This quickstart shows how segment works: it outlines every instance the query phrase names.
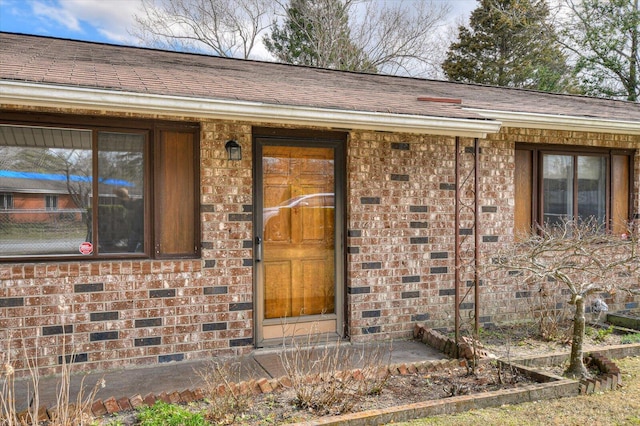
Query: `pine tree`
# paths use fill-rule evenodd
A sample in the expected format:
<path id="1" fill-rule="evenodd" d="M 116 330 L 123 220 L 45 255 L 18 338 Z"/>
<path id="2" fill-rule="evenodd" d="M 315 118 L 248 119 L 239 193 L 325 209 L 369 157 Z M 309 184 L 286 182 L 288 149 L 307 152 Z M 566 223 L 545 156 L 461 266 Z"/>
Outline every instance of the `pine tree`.
<path id="1" fill-rule="evenodd" d="M 523 88 L 554 92 L 573 91 L 565 56 L 555 41 L 555 35 L 546 22 L 549 16 L 549 8 L 544 0 L 479 0 L 479 5 L 471 14 L 469 28 L 463 26 L 459 28 L 458 40 L 450 45 L 447 55 L 442 67 L 448 79 L 454 81 Z"/>
<path id="2" fill-rule="evenodd" d="M 377 72 L 364 52 L 352 42 L 350 35 L 349 20 L 347 5 L 339 0 L 292 0 L 287 10 L 286 19 L 281 28 L 275 22 L 270 38 L 264 40 L 265 45 L 268 51 L 280 61 L 286 63 L 344 70 L 372 72 Z"/>

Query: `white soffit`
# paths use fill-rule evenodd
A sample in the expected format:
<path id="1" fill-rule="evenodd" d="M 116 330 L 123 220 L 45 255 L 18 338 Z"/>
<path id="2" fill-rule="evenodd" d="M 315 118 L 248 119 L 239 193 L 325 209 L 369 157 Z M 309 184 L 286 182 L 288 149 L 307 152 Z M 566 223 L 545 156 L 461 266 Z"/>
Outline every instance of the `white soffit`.
<path id="1" fill-rule="evenodd" d="M 503 126 L 508 127 L 533 128 L 559 130 L 606 133 L 640 135 L 640 121 L 629 121 L 600 118 L 534 113 L 516 112 L 470 108 L 463 108 L 466 110 L 501 122 Z"/>
<path id="2" fill-rule="evenodd" d="M 74 108 L 145 114 L 159 114 L 167 116 L 226 119 L 253 122 L 283 124 L 306 126 L 325 126 L 333 128 L 425 134 L 485 138 L 487 134 L 500 132 L 501 123 L 493 119 L 467 119 L 398 114 L 271 104 L 254 102 L 171 96 L 74 87 L 1 80 L 0 85 L 0 102 L 7 105 L 33 106 L 59 108 Z"/>

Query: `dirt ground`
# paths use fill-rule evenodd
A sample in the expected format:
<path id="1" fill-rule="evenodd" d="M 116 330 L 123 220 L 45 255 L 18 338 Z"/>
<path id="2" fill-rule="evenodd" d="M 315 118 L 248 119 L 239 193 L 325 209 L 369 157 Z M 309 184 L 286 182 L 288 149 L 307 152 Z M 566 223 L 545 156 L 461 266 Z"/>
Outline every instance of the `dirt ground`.
<path id="1" fill-rule="evenodd" d="M 406 376 L 390 376 L 381 393 L 372 395 L 349 396 L 357 401 L 350 412 L 358 412 L 373 409 L 380 409 L 417 402 L 502 389 L 514 388 L 532 383 L 522 376 L 516 376 L 507 371 L 498 372 L 495 366 L 486 364 L 476 369 L 475 374 L 468 374 L 466 368 L 455 368 L 424 374 L 418 374 Z M 295 406 L 295 393 L 289 390 L 268 395 L 262 395 L 245 414 L 238 424 L 251 425 L 279 424 L 311 420 L 321 414 L 328 415 L 341 413 L 328 413 L 321 410 L 302 410 Z"/>

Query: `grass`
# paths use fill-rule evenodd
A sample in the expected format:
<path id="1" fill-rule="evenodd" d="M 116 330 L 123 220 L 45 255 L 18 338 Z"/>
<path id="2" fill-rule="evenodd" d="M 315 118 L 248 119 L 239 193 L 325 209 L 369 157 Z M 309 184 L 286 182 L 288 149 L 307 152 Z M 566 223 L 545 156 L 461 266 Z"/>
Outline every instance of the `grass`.
<path id="1" fill-rule="evenodd" d="M 617 391 L 553 400 L 512 405 L 495 408 L 470 411 L 453 415 L 437 416 L 400 424 L 405 426 L 432 425 L 448 426 L 507 425 L 580 425 L 584 424 L 607 425 L 640 425 L 640 357 L 615 360 L 623 372 L 623 387 Z"/>
<path id="2" fill-rule="evenodd" d="M 629 334 L 625 335 L 621 337 L 621 343 L 623 344 L 627 344 L 640 343 L 640 331 L 639 333 Z"/>
<path id="3" fill-rule="evenodd" d="M 207 421 L 202 413 L 198 412 L 192 412 L 188 407 L 172 404 L 170 404 L 160 401 L 151 406 L 142 408 L 139 412 L 138 418 L 140 426 L 204 426 L 212 424 Z"/>

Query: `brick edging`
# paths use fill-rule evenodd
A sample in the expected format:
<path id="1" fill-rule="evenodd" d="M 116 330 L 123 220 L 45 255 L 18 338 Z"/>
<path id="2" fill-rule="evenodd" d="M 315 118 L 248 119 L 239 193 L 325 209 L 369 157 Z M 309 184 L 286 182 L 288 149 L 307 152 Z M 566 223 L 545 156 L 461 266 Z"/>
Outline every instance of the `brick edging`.
<path id="1" fill-rule="evenodd" d="M 607 357 L 598 352 L 594 352 L 585 357 L 585 363 L 594 365 L 600 370 L 601 374 L 593 378 L 584 378 L 580 380 L 579 387 L 580 394 L 590 394 L 601 391 L 611 391 L 615 390 L 622 385 L 622 376 L 619 367 Z"/>
<path id="2" fill-rule="evenodd" d="M 96 400 L 92 405 L 91 409 L 94 416 L 98 417 L 133 409 L 146 405 L 150 406 L 159 401 L 170 403 L 188 403 L 204 399 L 207 393 L 201 388 L 189 389 L 180 392 L 162 393 L 158 395 L 148 394 L 144 398 L 138 394 L 130 398 L 123 397 L 118 399 L 111 397 L 104 400 Z M 392 364 L 386 367 L 381 367 L 379 374 L 403 375 L 422 374 L 455 367 L 466 366 L 466 361 L 446 359 L 413 363 Z M 280 388 L 292 386 L 291 382 L 287 375 L 276 379 L 261 378 L 229 384 L 234 390 L 243 394 L 265 394 L 275 391 Z M 359 368 L 348 372 L 354 379 L 363 379 L 364 376 Z M 221 394 L 226 391 L 225 385 L 221 385 L 216 391 Z"/>
<path id="3" fill-rule="evenodd" d="M 471 339 L 464 337 L 462 342 L 457 342 L 453 339 L 443 335 L 437 331 L 426 327 L 420 324 L 415 324 L 413 333 L 414 339 L 419 340 L 423 343 L 439 351 L 452 358 L 461 358 L 469 360 L 476 358 L 486 358 L 488 354 L 477 340 Z"/>

